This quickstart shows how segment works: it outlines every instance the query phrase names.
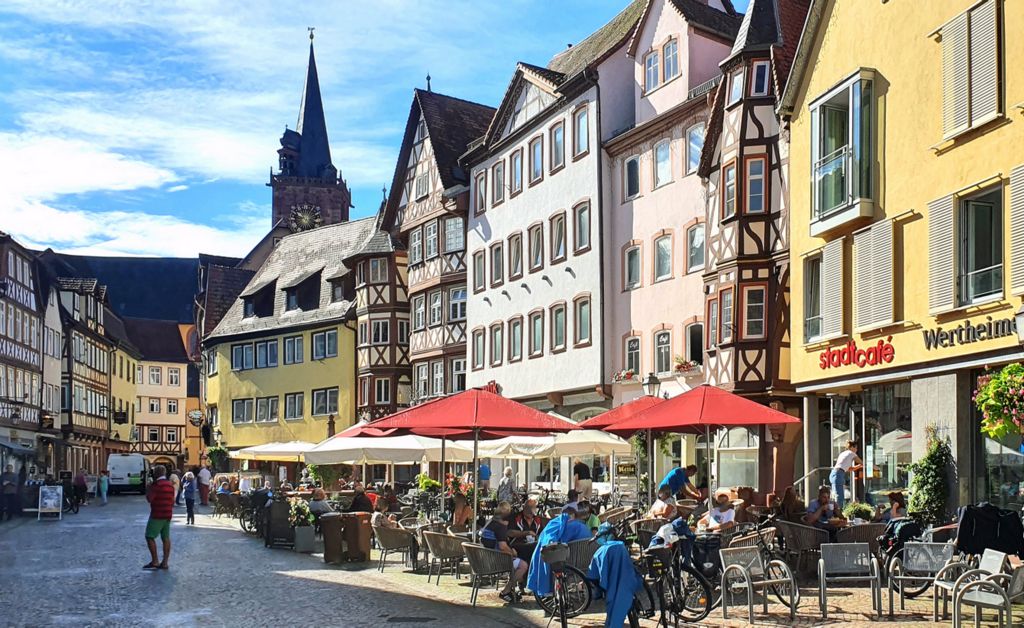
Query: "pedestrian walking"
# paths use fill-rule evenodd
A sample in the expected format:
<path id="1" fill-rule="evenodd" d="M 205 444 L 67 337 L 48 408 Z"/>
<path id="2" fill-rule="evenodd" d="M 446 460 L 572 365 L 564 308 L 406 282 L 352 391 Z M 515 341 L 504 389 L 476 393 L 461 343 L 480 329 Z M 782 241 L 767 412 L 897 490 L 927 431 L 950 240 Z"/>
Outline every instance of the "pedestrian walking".
<path id="1" fill-rule="evenodd" d="M 182 493 L 186 507 L 187 514 L 186 525 L 194 525 L 194 512 L 195 498 L 197 490 L 197 483 L 195 475 L 190 471 L 185 474 L 182 489 Z"/>
<path id="2" fill-rule="evenodd" d="M 97 481 L 97 493 L 101 500 L 101 506 L 106 506 L 108 502 L 107 495 L 108 497 L 109 483 L 109 472 L 107 469 L 103 469 L 100 474 Z"/>
<path id="3" fill-rule="evenodd" d="M 209 496 L 211 487 L 212 475 L 207 465 L 204 464 L 198 474 L 198 485 L 201 503 L 204 507 L 209 505 Z"/>
<path id="4" fill-rule="evenodd" d="M 150 487 L 147 496 L 151 509 L 150 516 L 146 526 L 145 537 L 151 557 L 151 561 L 142 567 L 147 570 L 168 569 L 168 562 L 171 550 L 170 526 L 173 515 L 173 507 L 175 496 L 175 489 L 173 484 L 168 480 L 166 467 L 157 464 L 152 470 L 156 479 Z M 158 560 L 156 541 L 157 536 L 161 537 L 163 548 L 163 561 Z"/>
<path id="5" fill-rule="evenodd" d="M 2 511 L 0 511 L 0 520 L 11 520 L 18 511 L 18 477 L 14 472 L 13 465 L 7 465 L 6 469 L 0 477 L 0 485 L 2 485 L 2 494 L 3 498 Z"/>
<path id="6" fill-rule="evenodd" d="M 75 495 L 80 505 L 87 505 L 86 499 L 87 495 L 87 477 L 85 468 L 80 468 L 78 474 L 74 477 L 73 486 Z"/>
<path id="7" fill-rule="evenodd" d="M 174 506 L 181 506 L 181 479 L 178 470 L 175 469 L 170 472 L 170 476 L 169 478 L 174 488 Z"/>

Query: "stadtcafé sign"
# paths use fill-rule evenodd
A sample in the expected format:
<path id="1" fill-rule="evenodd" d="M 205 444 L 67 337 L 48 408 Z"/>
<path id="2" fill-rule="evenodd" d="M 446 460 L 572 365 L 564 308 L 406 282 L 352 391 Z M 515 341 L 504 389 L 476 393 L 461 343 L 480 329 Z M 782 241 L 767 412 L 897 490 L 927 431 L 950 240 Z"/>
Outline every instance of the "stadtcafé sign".
<path id="1" fill-rule="evenodd" d="M 945 329 L 941 327 L 923 330 L 924 342 L 927 350 L 952 347 L 988 340 L 1017 335 L 1016 322 L 1014 318 L 1009 318 L 993 320 L 992 316 L 987 316 L 985 322 L 975 324 L 968 320 L 950 329 Z"/>
<path id="2" fill-rule="evenodd" d="M 819 354 L 819 368 L 824 370 L 846 366 L 853 366 L 861 368 L 892 363 L 895 357 L 895 347 L 891 344 L 892 336 L 885 339 L 881 339 L 865 348 L 858 345 L 856 341 L 852 340 L 842 346 L 826 349 Z"/>

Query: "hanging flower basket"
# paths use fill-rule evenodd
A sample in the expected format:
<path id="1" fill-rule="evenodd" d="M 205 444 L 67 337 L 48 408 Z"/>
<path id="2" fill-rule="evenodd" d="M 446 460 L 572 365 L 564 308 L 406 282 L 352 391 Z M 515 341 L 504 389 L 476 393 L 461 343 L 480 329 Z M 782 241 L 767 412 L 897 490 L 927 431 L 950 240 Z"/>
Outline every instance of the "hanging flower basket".
<path id="1" fill-rule="evenodd" d="M 1016 363 L 1005 366 L 1000 370 L 980 378 L 974 398 L 975 403 L 982 415 L 981 422 L 981 432 L 991 438 L 999 439 L 1005 436 L 1024 433 L 1024 365 Z"/>

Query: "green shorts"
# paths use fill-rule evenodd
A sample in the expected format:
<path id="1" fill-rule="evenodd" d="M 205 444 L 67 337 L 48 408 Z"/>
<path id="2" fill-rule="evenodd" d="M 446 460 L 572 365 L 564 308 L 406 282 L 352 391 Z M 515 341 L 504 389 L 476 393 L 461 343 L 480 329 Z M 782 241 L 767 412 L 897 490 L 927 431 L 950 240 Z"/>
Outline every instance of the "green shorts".
<path id="1" fill-rule="evenodd" d="M 145 538 L 148 539 L 155 539 L 159 536 L 163 540 L 168 540 L 170 537 L 170 529 L 171 521 L 169 520 L 157 519 L 149 519 L 146 527 Z"/>

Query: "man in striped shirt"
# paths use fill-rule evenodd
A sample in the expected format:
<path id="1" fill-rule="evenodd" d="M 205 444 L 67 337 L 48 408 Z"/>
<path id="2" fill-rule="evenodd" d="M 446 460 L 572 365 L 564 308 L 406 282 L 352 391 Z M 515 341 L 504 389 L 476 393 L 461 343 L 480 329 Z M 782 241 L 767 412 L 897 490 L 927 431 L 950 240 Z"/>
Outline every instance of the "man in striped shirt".
<path id="1" fill-rule="evenodd" d="M 162 465 L 156 465 L 153 469 L 154 475 L 157 479 L 150 487 L 147 497 L 151 507 L 151 512 L 146 528 L 145 536 L 151 556 L 151 561 L 142 567 L 151 570 L 160 569 L 168 570 L 168 561 L 171 550 L 170 528 L 175 498 L 175 489 L 172 483 L 167 479 L 166 468 Z M 156 542 L 157 535 L 162 539 L 163 549 L 163 561 L 159 563 Z"/>

